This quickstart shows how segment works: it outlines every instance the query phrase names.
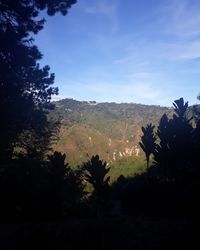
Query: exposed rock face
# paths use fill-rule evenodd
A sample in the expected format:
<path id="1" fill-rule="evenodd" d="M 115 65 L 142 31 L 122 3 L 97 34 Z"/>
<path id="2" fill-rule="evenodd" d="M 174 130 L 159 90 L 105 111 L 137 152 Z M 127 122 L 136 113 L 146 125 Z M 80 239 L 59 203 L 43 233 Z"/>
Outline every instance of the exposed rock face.
<path id="1" fill-rule="evenodd" d="M 151 122 L 155 125 L 163 114 L 171 112 L 168 108 L 164 108 L 157 106 L 152 106 L 130 103 L 131 104 L 123 103 L 119 104 L 115 103 L 98 103 L 94 101 L 86 101 L 82 102 L 71 99 L 65 99 L 56 102 L 56 108 L 53 115 L 62 118 L 58 144 L 54 145 L 54 149 L 64 153 L 66 153 L 68 162 L 74 164 L 72 163 L 80 164 L 93 155 L 99 154 L 100 157 L 109 163 L 112 161 L 116 161 L 124 158 L 125 157 L 137 157 L 140 155 L 141 151 L 138 145 L 141 134 L 141 127 Z"/>
<path id="2" fill-rule="evenodd" d="M 122 151 L 117 151 L 116 149 L 113 153 L 113 158 L 112 156 L 113 161 L 115 161 L 119 159 L 119 158 L 128 157 L 126 156 L 138 157 L 140 153 L 140 149 L 136 144 L 135 146 L 129 147 L 125 147 L 124 151 L 120 152 Z"/>
<path id="3" fill-rule="evenodd" d="M 116 158 L 116 152 L 113 152 L 113 159 L 115 162 Z"/>

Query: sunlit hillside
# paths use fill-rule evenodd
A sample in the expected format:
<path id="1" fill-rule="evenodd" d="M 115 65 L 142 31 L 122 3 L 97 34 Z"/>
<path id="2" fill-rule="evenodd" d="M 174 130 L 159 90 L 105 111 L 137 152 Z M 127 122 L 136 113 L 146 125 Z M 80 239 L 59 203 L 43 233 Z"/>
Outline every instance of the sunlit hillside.
<path id="1" fill-rule="evenodd" d="M 144 126 L 148 123 L 158 124 L 159 119 L 163 114 L 172 112 L 169 108 L 157 106 L 131 103 L 120 103 L 122 104 L 112 103 L 82 102 L 71 99 L 66 99 L 56 102 L 56 106 L 55 115 L 61 117 L 61 126 L 58 143 L 53 147 L 56 150 L 66 153 L 68 162 L 72 165 L 80 164 L 93 155 L 98 154 L 103 159 L 120 172 L 120 168 L 123 174 L 123 168 L 130 173 L 133 169 L 132 165 L 137 165 L 144 166 L 144 160 L 142 152 L 138 144 L 140 140 L 141 130 L 141 126 Z M 131 166 L 131 170 L 126 170 Z"/>

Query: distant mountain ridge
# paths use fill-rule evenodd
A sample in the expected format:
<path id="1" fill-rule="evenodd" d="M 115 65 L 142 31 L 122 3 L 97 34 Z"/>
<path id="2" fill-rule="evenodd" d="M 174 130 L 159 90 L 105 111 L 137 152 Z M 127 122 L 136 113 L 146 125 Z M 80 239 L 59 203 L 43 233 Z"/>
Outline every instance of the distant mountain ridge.
<path id="1" fill-rule="evenodd" d="M 164 113 L 169 114 L 173 112 L 170 108 L 153 105 L 147 105 L 131 103 L 98 103 L 94 101 L 77 101 L 73 99 L 65 99 L 54 102 L 56 107 L 54 113 L 56 116 L 61 117 L 61 126 L 58 143 L 54 145 L 54 149 L 66 153 L 69 163 L 74 164 L 80 164 L 94 154 L 99 154 L 101 158 L 111 163 L 126 157 L 136 157 L 141 154 L 141 150 L 138 144 L 140 140 L 141 130 L 141 126 L 144 126 L 148 123 L 158 124 L 161 117 Z"/>

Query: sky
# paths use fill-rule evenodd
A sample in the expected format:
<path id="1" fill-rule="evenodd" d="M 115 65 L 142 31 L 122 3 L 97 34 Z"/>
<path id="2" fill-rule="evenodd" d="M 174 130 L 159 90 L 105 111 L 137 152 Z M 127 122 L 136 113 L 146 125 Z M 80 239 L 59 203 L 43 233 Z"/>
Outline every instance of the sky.
<path id="1" fill-rule="evenodd" d="M 196 97 L 200 91 L 200 0 L 78 0 L 65 17 L 59 14 L 52 17 L 46 17 L 46 23 L 44 28 L 35 38 L 35 42 L 44 57 L 40 62 L 41 66 L 48 64 L 56 75 L 55 86 L 59 86 L 59 95 L 53 99 L 72 98 L 78 100 L 94 100 L 98 102 L 126 102 L 172 106 L 173 101 L 182 97 L 191 105 L 199 102 Z"/>

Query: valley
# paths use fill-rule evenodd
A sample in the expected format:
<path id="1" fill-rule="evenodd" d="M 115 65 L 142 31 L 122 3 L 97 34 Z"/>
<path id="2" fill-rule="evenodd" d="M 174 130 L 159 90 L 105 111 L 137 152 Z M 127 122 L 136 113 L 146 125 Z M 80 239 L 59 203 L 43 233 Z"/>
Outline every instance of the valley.
<path id="1" fill-rule="evenodd" d="M 157 125 L 161 116 L 165 113 L 169 114 L 172 113 L 171 109 L 164 107 L 131 103 L 97 103 L 94 101 L 89 102 L 83 101 L 78 101 L 71 99 L 65 99 L 55 102 L 55 109 L 54 114 L 61 122 L 61 126 L 58 140 L 53 149 L 66 154 L 68 163 L 73 166 L 81 165 L 81 164 L 92 156 L 97 154 L 115 169 L 119 169 L 119 164 L 122 169 L 122 173 L 126 175 L 127 171 L 127 168 L 136 163 L 136 170 L 138 165 L 141 165 L 139 169 L 144 168 L 145 160 L 139 144 L 142 126 L 146 126 L 147 123 L 152 123 Z"/>

